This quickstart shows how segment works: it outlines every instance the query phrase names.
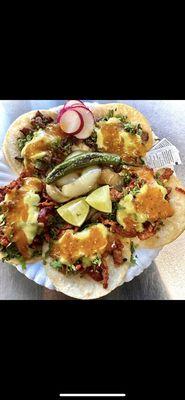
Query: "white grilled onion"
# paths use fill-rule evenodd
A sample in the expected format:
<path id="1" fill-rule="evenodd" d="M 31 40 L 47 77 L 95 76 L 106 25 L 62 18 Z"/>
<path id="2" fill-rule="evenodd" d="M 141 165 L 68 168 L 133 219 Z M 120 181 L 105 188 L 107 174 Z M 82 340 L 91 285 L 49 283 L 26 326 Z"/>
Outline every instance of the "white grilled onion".
<path id="1" fill-rule="evenodd" d="M 70 200 L 70 198 L 64 196 L 61 191 L 57 186 L 53 184 L 54 185 L 50 185 L 46 184 L 46 191 L 49 196 L 55 201 L 59 203 L 61 203 L 66 202 Z"/>
<path id="2" fill-rule="evenodd" d="M 89 192 L 93 189 L 96 184 L 101 173 L 101 168 L 100 168 L 96 166 L 92 166 L 84 169 L 80 177 L 73 182 L 68 184 L 64 185 L 61 190 L 62 194 L 66 197 L 74 198 L 85 194 Z"/>
<path id="3" fill-rule="evenodd" d="M 56 181 L 56 185 L 59 187 L 63 187 L 61 186 L 71 183 L 77 179 L 79 178 L 79 173 L 78 175 L 75 171 L 75 173 L 71 173 L 61 178 Z"/>
<path id="4" fill-rule="evenodd" d="M 57 180 L 56 184 L 46 185 L 46 190 L 48 195 L 54 200 L 59 203 L 63 203 L 68 201 L 73 198 L 83 195 L 89 192 L 94 188 L 95 188 L 99 178 L 101 174 L 101 168 L 96 166 L 85 168 L 82 172 L 80 176 L 76 173 L 71 173 Z"/>

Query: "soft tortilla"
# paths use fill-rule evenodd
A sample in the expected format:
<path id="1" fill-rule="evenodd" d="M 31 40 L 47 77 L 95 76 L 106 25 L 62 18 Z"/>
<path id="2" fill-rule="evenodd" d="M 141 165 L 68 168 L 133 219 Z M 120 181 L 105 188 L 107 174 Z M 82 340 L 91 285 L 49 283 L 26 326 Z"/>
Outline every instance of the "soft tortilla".
<path id="1" fill-rule="evenodd" d="M 172 191 L 170 195 L 170 203 L 174 209 L 174 213 L 173 216 L 164 220 L 164 226 L 161 226 L 160 230 L 156 234 L 150 238 L 146 240 L 140 241 L 138 242 L 140 247 L 145 248 L 158 248 L 162 247 L 175 240 L 185 229 L 185 194 L 181 193 L 174 188 L 178 187 L 184 189 L 180 181 L 175 176 L 171 176 L 168 182 L 168 186 L 172 188 Z"/>
<path id="2" fill-rule="evenodd" d="M 108 288 L 104 290 L 102 283 L 94 281 L 90 276 L 86 275 L 82 277 L 78 275 L 74 276 L 70 275 L 68 276 L 63 274 L 55 269 L 49 265 L 52 258 L 48 258 L 46 264 L 44 265 L 47 274 L 49 278 L 55 287 L 57 291 L 63 292 L 65 294 L 71 297 L 79 299 L 93 299 L 105 296 L 117 287 L 123 284 L 125 277 L 127 271 L 129 267 L 129 262 L 131 254 L 130 251 L 130 240 L 125 238 L 124 243 L 124 256 L 129 260 L 120 266 L 114 266 L 113 260 L 111 256 L 107 257 L 107 260 L 109 268 L 109 275 Z M 47 248 L 44 248 L 44 254 L 47 250 Z"/>
<path id="3" fill-rule="evenodd" d="M 115 115 L 117 114 L 126 115 L 131 122 L 135 124 L 140 124 L 144 131 L 148 132 L 149 136 L 148 140 L 145 144 L 146 151 L 150 150 L 153 145 L 154 141 L 154 138 L 153 133 L 148 121 L 147 120 L 144 116 L 144 115 L 134 108 L 126 104 L 118 103 L 109 103 L 105 104 L 98 104 L 94 106 L 92 105 L 91 109 L 96 119 L 106 116 L 109 110 L 115 110 L 116 108 Z"/>
<path id="4" fill-rule="evenodd" d="M 16 157 L 20 157 L 20 152 L 18 148 L 17 141 L 18 138 L 23 137 L 23 134 L 19 131 L 25 127 L 29 128 L 30 126 L 31 128 L 30 122 L 31 120 L 35 115 L 37 111 L 35 110 L 24 114 L 20 116 L 12 123 L 7 132 L 5 138 L 3 145 L 3 151 L 7 162 L 13 171 L 19 175 L 22 171 L 23 167 L 21 163 L 14 158 Z M 44 115 L 52 117 L 54 119 L 56 119 L 57 113 L 55 112 L 51 109 L 52 110 L 40 110 Z"/>

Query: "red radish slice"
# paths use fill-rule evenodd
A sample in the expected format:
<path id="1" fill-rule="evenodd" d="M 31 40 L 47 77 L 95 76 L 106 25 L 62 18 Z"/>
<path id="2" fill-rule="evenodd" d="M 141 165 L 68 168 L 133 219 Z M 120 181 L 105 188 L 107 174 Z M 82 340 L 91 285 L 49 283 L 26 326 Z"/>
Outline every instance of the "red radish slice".
<path id="1" fill-rule="evenodd" d="M 66 102 L 61 110 L 60 109 L 57 119 L 58 124 L 60 121 L 60 119 L 62 115 L 65 111 L 67 108 L 71 108 L 79 106 L 87 108 L 80 100 L 69 100 L 68 102 L 67 100 L 67 104 Z"/>
<path id="2" fill-rule="evenodd" d="M 83 118 L 80 112 L 77 111 L 79 110 L 74 110 L 70 108 L 71 109 L 66 109 L 61 116 L 59 121 L 62 131 L 67 134 L 77 134 L 83 130 L 84 124 Z"/>
<path id="3" fill-rule="evenodd" d="M 67 107 L 78 106 L 76 105 L 80 106 L 84 106 L 85 107 L 84 103 L 82 101 L 78 100 L 70 100 L 66 102 L 64 106 L 65 109 Z"/>
<path id="4" fill-rule="evenodd" d="M 76 137 L 80 139 L 84 139 L 88 138 L 91 134 L 93 130 L 94 126 L 94 117 L 92 113 L 88 108 L 81 106 L 73 106 L 72 110 L 74 111 L 78 111 L 81 115 L 83 119 L 84 123 L 84 125 L 80 132 L 81 133 L 75 134 L 75 138 Z"/>

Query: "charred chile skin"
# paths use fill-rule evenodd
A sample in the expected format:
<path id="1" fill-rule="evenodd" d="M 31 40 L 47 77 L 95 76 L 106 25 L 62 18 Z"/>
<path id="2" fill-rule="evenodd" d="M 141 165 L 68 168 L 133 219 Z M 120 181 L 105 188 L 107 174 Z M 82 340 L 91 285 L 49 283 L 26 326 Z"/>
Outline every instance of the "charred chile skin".
<path id="1" fill-rule="evenodd" d="M 46 182 L 47 184 L 51 184 L 58 179 L 77 169 L 87 167 L 94 165 L 106 165 L 114 167 L 116 167 L 120 166 L 123 162 L 120 156 L 116 155 L 117 154 L 104 153 L 92 152 L 88 152 L 88 153 L 77 155 L 68 160 L 67 160 L 62 163 L 58 165 L 50 172 L 46 178 Z"/>

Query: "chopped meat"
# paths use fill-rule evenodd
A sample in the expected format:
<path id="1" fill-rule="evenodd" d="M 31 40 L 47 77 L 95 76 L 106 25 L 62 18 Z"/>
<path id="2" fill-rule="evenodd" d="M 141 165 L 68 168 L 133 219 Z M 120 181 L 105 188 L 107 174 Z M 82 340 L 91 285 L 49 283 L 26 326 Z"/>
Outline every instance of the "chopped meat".
<path id="1" fill-rule="evenodd" d="M 123 261 L 122 252 L 122 248 L 117 248 L 113 250 L 113 258 L 116 265 L 121 265 L 122 261 Z"/>
<path id="2" fill-rule="evenodd" d="M 4 200 L 5 194 L 6 194 L 5 189 L 4 187 L 0 187 L 0 203 Z"/>
<path id="3" fill-rule="evenodd" d="M 133 237 L 137 236 L 137 231 L 135 229 L 125 230 L 115 221 L 109 220 L 110 219 L 105 219 L 104 216 L 100 215 L 102 216 L 97 219 L 106 226 L 110 227 L 110 231 L 119 235 L 123 237 Z"/>
<path id="4" fill-rule="evenodd" d="M 174 172 L 173 170 L 169 168 L 165 168 L 164 172 L 160 175 L 159 179 L 162 181 L 165 180 L 169 180 L 169 179 Z"/>
<path id="5" fill-rule="evenodd" d="M 53 118 L 49 117 L 51 116 L 46 116 L 44 115 L 39 111 L 38 110 L 34 118 L 32 118 L 31 123 L 31 124 L 34 129 L 45 128 L 47 124 L 51 123 L 52 121 L 53 123 Z"/>
<path id="6" fill-rule="evenodd" d="M 4 200 L 5 195 L 11 191 L 11 190 L 15 189 L 19 189 L 21 187 L 23 180 L 23 178 L 21 174 L 20 177 L 16 180 L 12 181 L 9 185 L 2 187 L 0 187 L 0 202 Z"/>
<path id="7" fill-rule="evenodd" d="M 131 230 L 129 231 L 125 230 L 119 225 L 115 222 L 115 224 L 111 226 L 111 232 L 116 233 L 123 237 L 132 237 L 136 236 L 137 232 L 135 230 Z"/>
<path id="8" fill-rule="evenodd" d="M 135 178 L 133 178 L 129 184 L 128 187 L 129 185 L 129 189 L 133 189 L 135 185 Z"/>
<path id="9" fill-rule="evenodd" d="M 60 156 L 54 155 L 52 156 L 51 161 L 51 162 L 55 164 L 59 164 L 63 161 L 64 155 L 63 156 L 62 152 Z"/>
<path id="10" fill-rule="evenodd" d="M 47 199 L 46 201 L 39 203 L 39 205 L 41 208 L 46 207 L 52 207 L 56 205 L 57 203 L 54 201 L 50 201 L 50 203 Z"/>
<path id="11" fill-rule="evenodd" d="M 143 224 L 144 228 L 145 228 L 143 232 L 138 233 L 137 235 L 140 240 L 145 240 L 153 236 L 154 235 L 155 235 L 157 228 L 157 224 L 155 225 L 153 225 L 148 221 Z"/>
<path id="12" fill-rule="evenodd" d="M 33 241 L 30 246 L 31 248 L 36 249 L 37 249 L 39 245 L 41 246 L 43 242 L 43 239 L 41 235 L 36 235 L 36 236 L 33 240 Z"/>
<path id="13" fill-rule="evenodd" d="M 91 267 L 87 269 L 87 272 L 90 277 L 91 275 L 91 278 L 98 282 L 102 281 L 103 279 L 102 272 L 101 270 L 97 270 L 96 268 L 96 272 L 93 268 L 94 267 Z"/>
<path id="14" fill-rule="evenodd" d="M 105 259 L 103 259 L 101 264 L 100 266 L 102 269 L 103 283 L 103 287 L 105 290 L 108 286 L 108 282 L 109 276 L 108 267 L 107 263 Z"/>
<path id="15" fill-rule="evenodd" d="M 78 271 L 83 270 L 83 266 L 80 264 L 77 264 L 75 267 L 77 272 Z"/>
<path id="16" fill-rule="evenodd" d="M 102 214 L 101 212 L 97 212 L 93 213 L 90 217 L 90 220 L 93 222 L 99 221 L 104 223 L 104 218 L 105 218 Z"/>
<path id="17" fill-rule="evenodd" d="M 123 251 L 124 245 L 121 241 L 118 235 L 117 236 L 116 234 L 109 238 L 109 239 L 104 255 L 104 257 L 108 255 L 108 254 L 112 254 L 114 261 L 116 265 L 120 265 L 123 261 Z"/>
<path id="18" fill-rule="evenodd" d="M 123 193 L 118 191 L 119 190 L 117 190 L 113 188 L 109 190 L 111 191 L 110 192 L 111 200 L 114 201 L 120 200 L 123 196 Z"/>
<path id="19" fill-rule="evenodd" d="M 185 194 L 185 190 L 183 188 L 177 187 L 176 186 L 175 190 L 183 194 Z"/>
<path id="20" fill-rule="evenodd" d="M 48 242 L 52 239 L 51 238 L 49 234 L 50 233 L 45 232 L 44 237 L 47 242 Z"/>
<path id="21" fill-rule="evenodd" d="M 165 199 L 169 201 L 170 197 L 170 192 L 171 194 L 172 188 L 171 187 L 167 187 L 166 189 L 167 191 L 167 195 L 166 193 Z"/>
<path id="22" fill-rule="evenodd" d="M 23 134 L 23 135 L 27 136 L 29 134 L 33 132 L 33 129 L 31 128 L 23 128 L 20 130 Z"/>
<path id="23" fill-rule="evenodd" d="M 45 207 L 49 207 L 53 206 L 53 207 L 57 205 L 58 203 L 53 200 L 46 192 L 45 190 L 45 186 L 43 186 L 43 189 L 41 195 L 41 200 L 39 204 L 40 208 Z"/>
<path id="24" fill-rule="evenodd" d="M 148 132 L 144 131 L 143 131 L 141 136 L 142 142 L 147 142 L 149 138 L 149 136 Z"/>
<path id="25" fill-rule="evenodd" d="M 75 227 L 73 225 L 69 224 L 64 224 L 66 225 L 62 226 L 62 230 L 72 229 Z M 76 228 L 78 228 L 77 226 Z"/>
<path id="26" fill-rule="evenodd" d="M 52 207 L 43 207 L 40 211 L 38 217 L 38 222 L 43 223 L 45 224 L 47 221 L 53 210 L 52 211 Z"/>
<path id="27" fill-rule="evenodd" d="M 102 215 L 101 214 L 98 218 L 98 221 L 102 223 L 106 226 L 110 227 L 115 225 L 116 223 L 117 222 L 108 219 L 104 219 L 106 218 Z"/>
<path id="28" fill-rule="evenodd" d="M 2 238 L 0 235 L 0 243 L 3 247 L 7 247 L 10 242 L 8 238 L 6 236 L 2 236 Z"/>
<path id="29" fill-rule="evenodd" d="M 91 150 L 92 151 L 96 152 L 97 150 L 98 152 L 98 148 L 95 138 L 92 136 L 90 136 L 90 137 L 84 140 L 84 142 Z"/>

